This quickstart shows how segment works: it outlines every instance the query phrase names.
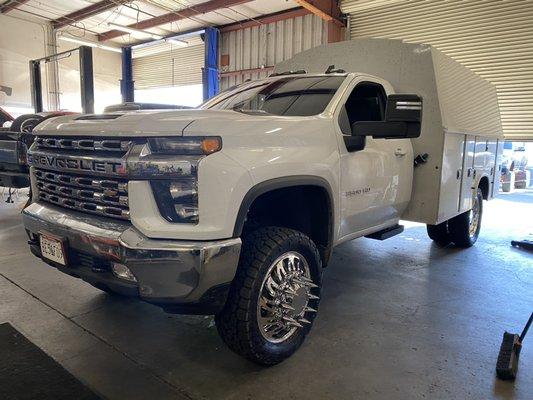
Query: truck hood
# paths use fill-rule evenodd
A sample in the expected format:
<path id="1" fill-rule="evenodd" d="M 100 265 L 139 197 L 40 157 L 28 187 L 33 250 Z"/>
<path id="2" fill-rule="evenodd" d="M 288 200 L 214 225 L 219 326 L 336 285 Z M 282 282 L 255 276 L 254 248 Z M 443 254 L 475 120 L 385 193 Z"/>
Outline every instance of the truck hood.
<path id="1" fill-rule="evenodd" d="M 228 112 L 224 111 L 198 110 L 143 110 L 141 111 L 117 112 L 98 115 L 81 115 L 65 116 L 49 119 L 38 125 L 33 132 L 39 135 L 68 136 L 80 135 L 87 136 L 118 136 L 137 137 L 169 135 L 183 135 L 184 128 L 199 118 L 215 118 L 219 120 L 228 119 Z"/>
<path id="2" fill-rule="evenodd" d="M 268 133 L 273 130 L 279 131 L 302 122 L 303 118 L 299 117 L 283 117 L 265 114 L 253 114 L 237 112 L 230 110 L 214 110 L 196 109 L 194 110 L 147 110 L 122 113 L 113 113 L 102 115 L 74 115 L 64 116 L 48 119 L 37 126 L 34 130 L 34 134 L 42 136 L 48 135 L 55 136 L 107 136 L 130 137 L 142 137 L 176 135 L 205 135 L 232 136 L 249 135 L 253 132 L 262 133 Z"/>

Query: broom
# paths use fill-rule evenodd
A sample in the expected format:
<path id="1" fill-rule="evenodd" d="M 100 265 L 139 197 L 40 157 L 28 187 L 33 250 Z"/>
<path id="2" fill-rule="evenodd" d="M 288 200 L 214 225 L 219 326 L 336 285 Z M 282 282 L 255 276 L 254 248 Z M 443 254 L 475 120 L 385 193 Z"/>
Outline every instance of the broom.
<path id="1" fill-rule="evenodd" d="M 496 372 L 498 377 L 503 380 L 511 380 L 515 379 L 518 368 L 518 361 L 522 343 L 533 320 L 533 313 L 532 313 L 520 336 L 517 334 L 510 333 L 506 331 L 503 336 L 496 367 Z"/>

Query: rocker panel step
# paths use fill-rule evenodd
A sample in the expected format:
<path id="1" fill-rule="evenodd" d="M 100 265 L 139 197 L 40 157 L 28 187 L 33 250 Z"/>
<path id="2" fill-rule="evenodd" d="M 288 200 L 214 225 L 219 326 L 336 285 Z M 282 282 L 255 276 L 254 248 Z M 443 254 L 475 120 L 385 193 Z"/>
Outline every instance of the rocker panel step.
<path id="1" fill-rule="evenodd" d="M 385 240 L 390 238 L 403 232 L 404 230 L 404 226 L 398 224 L 384 229 L 365 236 L 367 238 L 378 240 Z"/>

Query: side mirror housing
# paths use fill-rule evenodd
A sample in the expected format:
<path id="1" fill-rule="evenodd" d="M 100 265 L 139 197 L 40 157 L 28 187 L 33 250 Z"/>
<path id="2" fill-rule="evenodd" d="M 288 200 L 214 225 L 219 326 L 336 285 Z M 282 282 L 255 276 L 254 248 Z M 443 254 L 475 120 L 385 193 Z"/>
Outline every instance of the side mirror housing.
<path id="1" fill-rule="evenodd" d="M 371 136 L 375 138 L 415 138 L 420 136 L 421 132 L 422 110 L 422 97 L 412 94 L 395 94 L 387 97 L 387 102 L 385 116 L 385 121 L 361 121 L 355 122 L 352 126 L 352 134 L 355 136 Z"/>

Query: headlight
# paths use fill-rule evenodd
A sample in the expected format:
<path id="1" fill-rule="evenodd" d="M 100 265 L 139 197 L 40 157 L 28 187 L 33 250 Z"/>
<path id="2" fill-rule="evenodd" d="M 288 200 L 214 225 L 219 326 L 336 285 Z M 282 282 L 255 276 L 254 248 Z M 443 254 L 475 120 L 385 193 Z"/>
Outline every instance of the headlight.
<path id="1" fill-rule="evenodd" d="M 198 202 L 198 192 L 196 179 L 184 179 L 175 181 L 165 180 L 157 180 L 151 181 L 152 189 L 161 215 L 170 222 L 183 223 L 198 223 L 199 219 Z"/>
<path id="2" fill-rule="evenodd" d="M 149 138 L 148 141 L 150 149 L 153 154 L 174 155 L 209 155 L 222 149 L 222 141 L 220 137 L 212 136 L 207 137 L 173 137 L 153 138 Z"/>
<path id="3" fill-rule="evenodd" d="M 199 222 L 198 199 L 198 191 L 197 176 L 195 171 L 190 171 L 189 177 L 178 177 L 177 179 L 153 180 L 150 182 L 154 196 L 161 214 L 165 219 L 171 222 L 182 223 L 191 223 L 195 224 Z M 150 155 L 155 155 L 158 160 L 162 156 L 168 155 L 171 156 L 181 155 L 185 156 L 194 155 L 208 155 L 221 150 L 222 146 L 222 138 L 215 136 L 203 136 L 199 137 L 166 137 L 148 138 L 149 154 L 145 157 L 150 158 Z M 150 164 L 150 159 L 146 163 L 149 164 L 143 168 L 148 168 Z"/>

